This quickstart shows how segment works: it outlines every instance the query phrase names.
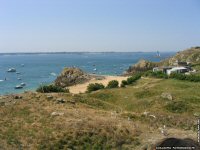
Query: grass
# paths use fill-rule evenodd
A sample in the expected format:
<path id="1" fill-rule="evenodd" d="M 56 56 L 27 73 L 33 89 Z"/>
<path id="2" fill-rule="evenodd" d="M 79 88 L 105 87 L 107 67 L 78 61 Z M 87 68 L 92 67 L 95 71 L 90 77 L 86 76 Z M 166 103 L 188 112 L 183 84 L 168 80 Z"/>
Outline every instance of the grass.
<path id="1" fill-rule="evenodd" d="M 128 84 L 125 88 L 105 89 L 90 93 L 78 94 L 74 95 L 61 93 L 48 93 L 53 96 L 52 100 L 48 100 L 46 94 L 40 93 L 27 93 L 23 94 L 23 100 L 19 101 L 14 104 L 0 108 L 0 138 L 1 148 L 14 149 L 31 149 L 79 149 L 136 149 L 140 150 L 143 145 L 149 142 L 146 140 L 155 137 L 160 137 L 160 133 L 158 129 L 164 125 L 176 131 L 171 132 L 169 136 L 182 135 L 189 135 L 185 132 L 192 132 L 196 137 L 196 119 L 193 114 L 200 111 L 200 83 L 168 79 L 142 78 L 130 86 Z M 57 104 L 54 100 L 61 97 L 67 100 L 72 100 L 77 101 L 75 105 L 67 102 L 63 104 Z M 168 92 L 173 96 L 173 100 L 162 99 L 160 95 L 164 92 Z M 63 116 L 52 116 L 51 112 L 63 112 Z M 12 95 L 6 99 L 13 101 Z M 149 115 L 143 113 L 148 111 Z M 149 116 L 154 114 L 155 118 Z"/>

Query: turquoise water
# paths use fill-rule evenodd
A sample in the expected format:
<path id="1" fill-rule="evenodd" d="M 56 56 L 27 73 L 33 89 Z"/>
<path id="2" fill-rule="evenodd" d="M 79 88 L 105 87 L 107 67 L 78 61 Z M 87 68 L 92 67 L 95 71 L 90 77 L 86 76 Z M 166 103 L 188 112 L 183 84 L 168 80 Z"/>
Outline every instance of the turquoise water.
<path id="1" fill-rule="evenodd" d="M 23 92 L 25 90 L 35 90 L 39 85 L 43 84 L 47 84 L 53 82 L 58 74 L 61 72 L 64 67 L 70 67 L 75 66 L 80 68 L 87 72 L 105 75 L 119 75 L 123 73 L 129 66 L 136 63 L 139 59 L 144 59 L 157 62 L 174 54 L 175 53 L 169 52 L 161 53 L 162 58 L 158 58 L 154 57 L 157 53 L 149 52 L 135 52 L 131 53 L 79 53 L 47 54 L 17 54 L 13 55 L 5 54 L 0 54 L 0 94 L 6 94 Z M 23 82 L 27 85 L 22 89 L 17 90 L 13 88 Z M 17 72 L 19 72 L 22 74 L 11 73 L 7 72 L 8 68 L 16 68 Z M 95 67 L 98 70 L 94 71 Z M 24 66 L 20 65 L 24 63 Z M 18 80 L 19 77 L 22 80 Z"/>

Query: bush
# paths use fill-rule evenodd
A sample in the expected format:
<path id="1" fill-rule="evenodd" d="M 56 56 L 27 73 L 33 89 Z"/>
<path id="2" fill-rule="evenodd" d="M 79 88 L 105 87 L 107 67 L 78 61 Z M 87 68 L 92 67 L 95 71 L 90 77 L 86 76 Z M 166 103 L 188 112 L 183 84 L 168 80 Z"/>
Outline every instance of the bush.
<path id="1" fill-rule="evenodd" d="M 139 73 L 137 74 L 136 74 L 132 76 L 127 79 L 127 85 L 133 84 L 135 82 L 139 79 L 141 78 L 141 74 Z"/>
<path id="2" fill-rule="evenodd" d="M 127 80 L 122 80 L 122 83 L 121 84 L 125 85 L 129 85 L 128 84 Z"/>
<path id="3" fill-rule="evenodd" d="M 180 80 L 184 80 L 194 82 L 200 82 L 200 76 L 198 75 L 188 75 L 177 73 L 172 73 L 170 76 L 170 78 L 172 78 Z"/>
<path id="4" fill-rule="evenodd" d="M 65 92 L 69 93 L 69 89 L 64 89 L 58 86 L 54 85 L 43 85 L 39 87 L 39 89 L 38 87 L 36 91 L 39 92 L 43 93 L 47 93 L 56 92 L 56 93 L 61 92 Z"/>
<path id="5" fill-rule="evenodd" d="M 103 84 L 95 83 L 94 84 L 92 83 L 88 85 L 87 88 L 87 92 L 98 91 L 96 90 L 104 89 L 105 88 Z"/>
<path id="6" fill-rule="evenodd" d="M 118 88 L 119 86 L 118 87 L 119 83 L 117 80 L 113 80 L 109 82 L 107 86 L 107 88 Z"/>
<path id="7" fill-rule="evenodd" d="M 163 78 L 167 79 L 168 77 L 169 76 L 161 71 L 155 71 L 157 72 L 150 71 L 148 71 L 144 73 L 144 76 L 148 76 L 158 78 Z"/>

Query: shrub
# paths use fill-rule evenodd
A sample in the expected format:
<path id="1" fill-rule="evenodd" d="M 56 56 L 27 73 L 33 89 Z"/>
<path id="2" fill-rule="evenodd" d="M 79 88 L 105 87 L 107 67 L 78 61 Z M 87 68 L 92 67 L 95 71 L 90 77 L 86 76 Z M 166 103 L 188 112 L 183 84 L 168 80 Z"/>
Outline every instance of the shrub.
<path id="1" fill-rule="evenodd" d="M 113 80 L 109 82 L 107 86 L 107 88 L 118 88 L 119 82 L 117 80 Z"/>
<path id="2" fill-rule="evenodd" d="M 180 80 L 185 80 L 193 82 L 200 82 L 200 76 L 198 75 L 188 75 L 177 73 L 172 73 L 170 76 L 170 78 L 172 78 Z"/>
<path id="3" fill-rule="evenodd" d="M 169 76 L 161 71 L 155 71 L 157 72 L 150 71 L 148 71 L 144 73 L 144 76 L 148 76 L 158 78 L 163 78 L 167 79 L 168 77 Z"/>
<path id="4" fill-rule="evenodd" d="M 58 86 L 54 85 L 42 85 L 38 88 L 37 89 L 36 91 L 39 92 L 44 93 L 59 92 L 65 92 L 69 93 L 69 89 L 64 89 Z"/>
<path id="5" fill-rule="evenodd" d="M 96 83 L 92 83 L 88 85 L 87 88 L 87 92 L 98 91 L 96 90 L 104 89 L 105 88 L 103 84 Z"/>
<path id="6" fill-rule="evenodd" d="M 122 84 L 124 85 L 128 85 L 128 84 L 127 80 L 122 80 Z"/>
<path id="7" fill-rule="evenodd" d="M 179 102 L 172 102 L 166 105 L 165 108 L 169 111 L 173 113 L 182 113 L 188 111 L 188 109 L 189 109 L 187 104 L 186 103 L 182 101 L 177 101 Z"/>
<path id="8" fill-rule="evenodd" d="M 141 78 L 141 74 L 139 73 L 137 74 L 136 74 L 132 76 L 127 79 L 127 84 L 129 85 L 135 82 L 139 79 Z"/>

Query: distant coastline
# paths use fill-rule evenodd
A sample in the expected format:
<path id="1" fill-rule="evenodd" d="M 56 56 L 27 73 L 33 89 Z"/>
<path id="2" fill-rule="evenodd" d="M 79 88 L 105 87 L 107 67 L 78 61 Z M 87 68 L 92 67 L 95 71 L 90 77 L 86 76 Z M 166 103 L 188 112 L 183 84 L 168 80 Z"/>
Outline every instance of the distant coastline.
<path id="1" fill-rule="evenodd" d="M 94 54 L 92 53 L 97 54 L 102 54 L 106 53 L 104 54 L 108 53 L 106 54 L 115 53 L 156 53 L 156 51 L 151 51 L 147 52 L 143 51 L 139 51 L 131 52 L 132 51 L 128 52 L 117 52 L 113 51 L 101 52 L 93 52 L 87 51 L 89 52 L 18 52 L 2 53 L 0 51 L 0 55 L 30 55 L 45 54 Z M 176 51 L 167 51 L 169 53 L 176 53 Z M 162 52 L 165 53 L 166 51 Z"/>

